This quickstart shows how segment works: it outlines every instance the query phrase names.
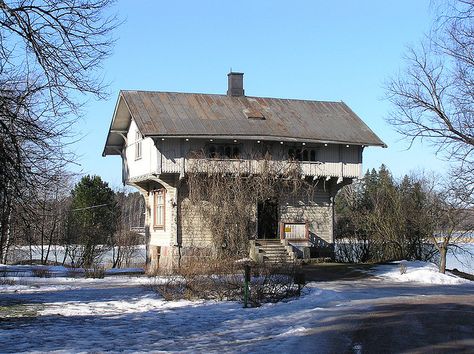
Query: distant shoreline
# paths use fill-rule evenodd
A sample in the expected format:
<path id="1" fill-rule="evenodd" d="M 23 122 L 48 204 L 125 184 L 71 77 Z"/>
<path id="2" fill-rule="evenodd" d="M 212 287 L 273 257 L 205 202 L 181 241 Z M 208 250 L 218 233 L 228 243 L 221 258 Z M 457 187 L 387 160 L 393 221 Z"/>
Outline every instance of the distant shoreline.
<path id="1" fill-rule="evenodd" d="M 461 244 L 466 244 L 464 243 L 472 244 L 470 243 L 474 244 L 474 238 L 471 236 L 467 236 L 465 237 L 453 237 L 450 243 Z M 444 238 L 440 237 L 436 237 L 436 241 L 438 242 L 442 242 Z"/>

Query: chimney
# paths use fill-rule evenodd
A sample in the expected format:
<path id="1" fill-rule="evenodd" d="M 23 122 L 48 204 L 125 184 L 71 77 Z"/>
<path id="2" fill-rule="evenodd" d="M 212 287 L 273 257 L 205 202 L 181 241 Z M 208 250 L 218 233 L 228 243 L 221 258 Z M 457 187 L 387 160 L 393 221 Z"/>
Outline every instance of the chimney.
<path id="1" fill-rule="evenodd" d="M 233 72 L 231 71 L 228 75 L 228 86 L 227 95 L 230 96 L 244 96 L 243 81 L 243 73 Z"/>

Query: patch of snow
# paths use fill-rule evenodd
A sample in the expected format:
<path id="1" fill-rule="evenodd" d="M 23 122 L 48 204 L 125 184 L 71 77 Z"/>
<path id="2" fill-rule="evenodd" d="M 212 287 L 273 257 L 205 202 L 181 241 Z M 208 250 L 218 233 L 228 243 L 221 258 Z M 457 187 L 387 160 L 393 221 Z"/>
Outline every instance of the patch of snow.
<path id="1" fill-rule="evenodd" d="M 251 259 L 249 258 L 243 258 L 238 260 L 237 260 L 234 262 L 238 264 L 243 263 L 250 263 L 255 262 Z"/>
<path id="2" fill-rule="evenodd" d="M 45 271 L 49 276 L 54 277 L 68 277 L 81 276 L 85 273 L 85 269 L 81 268 L 70 268 L 62 266 L 34 265 L 10 265 L 0 264 L 0 272 L 13 276 L 20 277 L 32 277 L 35 275 L 35 271 Z M 144 268 L 112 268 L 105 271 L 105 275 L 115 275 L 136 273 L 143 274 L 144 272 Z"/>
<path id="3" fill-rule="evenodd" d="M 19 285 L 6 285 L 0 289 L 1 311 L 8 311 L 9 306 L 14 308 L 8 314 L 8 321 L 0 321 L 0 352 L 52 352 L 63 353 L 108 352 L 240 352 L 264 353 L 268 352 L 297 353 L 360 352 L 365 349 L 358 343 L 352 343 L 351 332 L 357 329 L 351 321 L 355 314 L 368 313 L 377 302 L 393 301 L 398 302 L 401 297 L 452 295 L 468 296 L 474 293 L 474 282 L 454 286 L 422 285 L 419 280 L 426 282 L 438 273 L 434 265 L 417 262 L 406 262 L 408 278 L 416 275 L 417 282 L 403 278 L 404 283 L 394 284 L 391 274 L 396 278 L 400 277 L 399 263 L 376 267 L 378 277 L 353 281 L 315 282 L 308 284 L 300 298 L 274 304 L 265 304 L 261 307 L 244 309 L 239 302 L 195 301 L 165 301 L 149 287 L 154 283 L 162 281 L 163 277 L 150 278 L 143 276 L 110 276 L 103 279 L 94 279 L 63 277 L 51 278 L 21 277 Z"/>
<path id="4" fill-rule="evenodd" d="M 470 281 L 459 277 L 447 272 L 444 274 L 440 273 L 436 264 L 418 261 L 407 261 L 403 260 L 384 265 L 379 265 L 372 271 L 374 275 L 394 281 L 403 282 L 414 282 L 426 284 L 449 285 L 463 284 L 470 283 Z"/>
<path id="5" fill-rule="evenodd" d="M 140 273 L 140 274 L 144 273 L 144 269 L 142 268 L 114 268 L 106 270 L 106 274 L 109 275 L 115 274 L 134 273 Z"/>
<path id="6" fill-rule="evenodd" d="M 16 284 L 12 285 L 0 285 L 0 293 L 25 293 L 48 292 L 54 292 L 68 290 L 78 289 L 79 287 L 75 286 L 65 285 L 51 285 L 43 286 L 32 284 Z"/>

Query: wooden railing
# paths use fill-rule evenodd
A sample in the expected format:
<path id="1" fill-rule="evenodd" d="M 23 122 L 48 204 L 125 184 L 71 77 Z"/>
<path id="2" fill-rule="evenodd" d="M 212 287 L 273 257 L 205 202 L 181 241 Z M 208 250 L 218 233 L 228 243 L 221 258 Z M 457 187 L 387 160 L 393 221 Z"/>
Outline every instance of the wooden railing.
<path id="1" fill-rule="evenodd" d="M 312 176 L 325 177 L 325 176 L 336 177 L 358 178 L 361 174 L 361 164 L 355 163 L 329 162 L 301 162 L 268 160 L 255 160 L 211 159 L 190 159 L 178 158 L 173 160 L 169 159 L 163 159 L 161 170 L 162 173 L 178 173 L 195 171 L 207 173 L 220 172 L 242 174 L 260 174 L 269 171 L 276 174 L 285 174 L 292 170 L 297 170 L 299 174 L 307 176 Z M 184 170 L 182 165 L 184 163 Z"/>

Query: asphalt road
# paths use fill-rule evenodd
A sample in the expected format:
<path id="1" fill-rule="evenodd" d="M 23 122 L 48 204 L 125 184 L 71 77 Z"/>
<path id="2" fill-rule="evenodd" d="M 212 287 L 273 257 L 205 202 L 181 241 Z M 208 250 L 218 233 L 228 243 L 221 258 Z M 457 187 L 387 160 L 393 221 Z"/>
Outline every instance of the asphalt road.
<path id="1" fill-rule="evenodd" d="M 332 348 L 325 348 L 324 352 L 345 353 L 474 353 L 474 286 L 435 286 L 405 283 L 374 282 L 373 277 L 364 272 L 371 266 L 365 265 L 320 264 L 304 266 L 307 280 L 321 282 L 321 286 L 337 283 L 339 291 L 350 293 L 357 299 L 340 312 L 335 312 L 328 323 L 333 330 Z M 315 333 L 314 352 L 318 352 L 318 337 Z M 335 303 L 336 308 L 340 305 Z"/>
<path id="2" fill-rule="evenodd" d="M 368 311 L 352 313 L 346 319 L 357 323 L 351 334 L 352 346 L 347 352 L 358 353 L 474 353 L 474 294 L 462 295 L 405 296 L 397 298 L 391 298 L 380 301 Z"/>

